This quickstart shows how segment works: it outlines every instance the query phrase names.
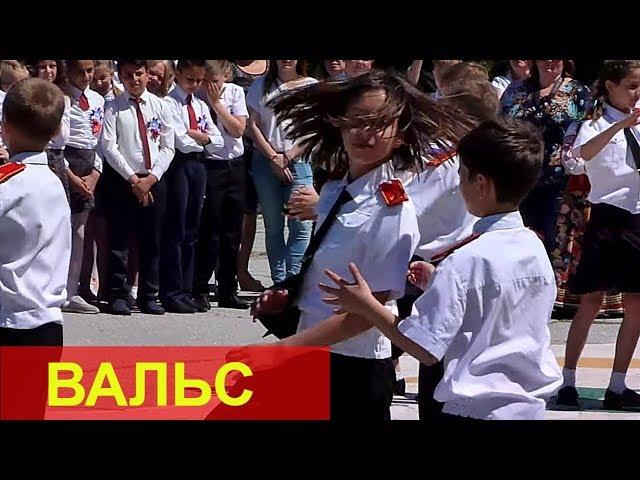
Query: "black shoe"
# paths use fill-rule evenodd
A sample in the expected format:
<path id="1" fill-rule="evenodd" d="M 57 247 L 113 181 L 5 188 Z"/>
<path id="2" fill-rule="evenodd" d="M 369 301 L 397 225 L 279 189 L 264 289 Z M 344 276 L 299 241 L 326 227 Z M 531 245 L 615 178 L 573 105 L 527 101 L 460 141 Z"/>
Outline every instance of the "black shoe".
<path id="1" fill-rule="evenodd" d="M 136 301 L 133 296 L 129 293 L 127 298 L 126 301 L 127 305 L 130 310 L 134 310 L 136 307 Z"/>
<path id="2" fill-rule="evenodd" d="M 162 306 L 158 304 L 157 300 L 151 300 L 147 301 L 138 301 L 140 310 L 141 314 L 142 313 L 154 315 L 162 315 L 165 313 L 165 309 Z"/>
<path id="3" fill-rule="evenodd" d="M 182 299 L 173 299 L 167 300 L 162 302 L 164 308 L 166 312 L 172 313 L 187 314 L 196 313 L 196 309 L 182 302 Z"/>
<path id="4" fill-rule="evenodd" d="M 237 295 L 232 295 L 226 298 L 218 300 L 218 307 L 222 308 L 243 309 L 247 309 L 251 307 L 251 302 L 238 298 Z"/>
<path id="5" fill-rule="evenodd" d="M 561 388 L 558 392 L 557 397 L 556 404 L 562 406 L 579 408 L 579 404 L 578 400 L 579 396 L 576 388 L 571 386 L 566 386 Z"/>
<path id="6" fill-rule="evenodd" d="M 394 386 L 394 395 L 402 396 L 406 396 L 406 382 L 404 378 L 395 381 Z"/>
<path id="7" fill-rule="evenodd" d="M 193 301 L 199 312 L 205 312 L 211 309 L 211 305 L 209 300 L 208 295 L 204 294 L 202 295 L 198 295 L 194 297 Z"/>
<path id="8" fill-rule="evenodd" d="M 131 315 L 131 311 L 127 304 L 126 299 L 115 299 L 109 306 L 109 314 L 127 316 Z"/>
<path id="9" fill-rule="evenodd" d="M 632 410 L 636 410 L 640 409 L 640 394 L 626 387 L 622 394 L 617 394 L 608 389 L 606 390 L 603 405 L 606 410 L 624 410 L 628 409 Z"/>
<path id="10" fill-rule="evenodd" d="M 217 301 L 218 297 L 218 288 L 216 284 L 210 284 L 208 285 L 209 295 L 209 300 L 212 301 Z"/>
<path id="11" fill-rule="evenodd" d="M 194 312 L 199 312 L 201 313 L 206 312 L 206 308 L 204 308 L 198 305 L 193 298 L 189 295 L 185 295 L 181 297 L 180 298 L 180 302 L 193 309 L 194 309 Z"/>

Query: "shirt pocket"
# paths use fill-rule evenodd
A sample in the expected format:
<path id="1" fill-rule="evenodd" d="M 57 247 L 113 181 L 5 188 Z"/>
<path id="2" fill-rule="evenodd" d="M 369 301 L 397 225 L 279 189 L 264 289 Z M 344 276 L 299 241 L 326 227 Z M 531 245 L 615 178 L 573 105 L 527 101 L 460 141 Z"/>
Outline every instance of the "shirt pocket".
<path id="1" fill-rule="evenodd" d="M 341 251 L 348 250 L 353 252 L 359 242 L 362 241 L 361 237 L 366 224 L 371 220 L 371 214 L 365 211 L 356 210 L 352 212 L 339 213 L 336 218 L 327 235 L 323 240 L 321 247 L 322 250 L 338 249 Z"/>

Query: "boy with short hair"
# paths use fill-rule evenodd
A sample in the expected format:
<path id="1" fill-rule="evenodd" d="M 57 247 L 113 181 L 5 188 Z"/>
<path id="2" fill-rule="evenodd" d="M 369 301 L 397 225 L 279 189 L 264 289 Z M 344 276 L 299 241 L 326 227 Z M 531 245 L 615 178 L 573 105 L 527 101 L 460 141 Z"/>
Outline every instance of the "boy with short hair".
<path id="1" fill-rule="evenodd" d="M 444 403 L 442 418 L 468 417 L 475 419 L 543 419 L 547 400 L 561 387 L 561 372 L 551 349 L 548 325 L 556 295 L 555 277 L 543 244 L 534 232 L 524 227 L 518 206 L 536 182 L 543 156 L 543 145 L 539 133 L 530 125 L 510 119 L 483 122 L 460 142 L 460 188 L 469 212 L 481 218 L 474 226 L 473 235 L 433 259 L 441 262 L 426 285 L 419 264 L 412 267 L 413 280 L 426 291 L 415 303 L 410 317 L 401 321 L 373 297 L 366 282 L 354 264 L 349 265 L 355 281 L 352 285 L 329 270 L 327 274 L 338 287 L 320 286 L 328 295 L 324 301 L 352 314 L 381 330 L 393 343 L 425 364 L 430 365 L 444 358 L 444 378 L 436 388 L 435 399 Z"/>
<path id="2" fill-rule="evenodd" d="M 63 341 L 62 330 L 63 317 L 61 308 L 66 298 L 67 275 L 71 251 L 70 210 L 62 184 L 49 167 L 45 150 L 48 143 L 58 133 L 64 109 L 63 94 L 58 87 L 42 79 L 33 78 L 23 80 L 13 85 L 5 98 L 2 124 L 4 140 L 11 156 L 11 162 L 0 167 L 0 277 L 0 345 L 28 345 L 61 346 Z"/>

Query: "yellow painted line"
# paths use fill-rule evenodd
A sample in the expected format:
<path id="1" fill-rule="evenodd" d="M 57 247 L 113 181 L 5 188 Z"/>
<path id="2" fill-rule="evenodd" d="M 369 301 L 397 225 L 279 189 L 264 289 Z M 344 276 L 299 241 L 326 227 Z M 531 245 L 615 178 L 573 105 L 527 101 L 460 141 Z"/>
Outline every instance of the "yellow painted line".
<path id="1" fill-rule="evenodd" d="M 581 358 L 578 363 L 578 367 L 592 368 L 611 369 L 613 366 L 613 358 L 606 358 L 600 357 L 590 358 Z M 632 359 L 629 368 L 640 368 L 640 359 Z M 560 366 L 564 366 L 564 359 L 565 358 L 561 357 L 557 359 Z"/>

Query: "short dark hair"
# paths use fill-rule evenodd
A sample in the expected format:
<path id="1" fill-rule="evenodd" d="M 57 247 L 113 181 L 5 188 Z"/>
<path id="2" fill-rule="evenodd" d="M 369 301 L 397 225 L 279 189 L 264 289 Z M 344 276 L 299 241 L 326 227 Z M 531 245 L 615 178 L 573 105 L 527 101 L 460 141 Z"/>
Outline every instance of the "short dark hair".
<path id="1" fill-rule="evenodd" d="M 196 67 L 206 68 L 206 60 L 178 60 L 177 67 L 175 68 L 179 71 L 183 71 L 183 70 L 191 68 Z"/>
<path id="2" fill-rule="evenodd" d="M 58 86 L 39 78 L 27 78 L 16 83 L 8 90 L 3 106 L 3 114 L 5 121 L 26 134 L 35 142 L 41 143 L 43 147 L 54 137 L 60 125 L 64 111 L 64 95 Z"/>
<path id="3" fill-rule="evenodd" d="M 454 82 L 443 90 L 440 101 L 464 113 L 472 119 L 478 124 L 490 120 L 495 119 L 500 109 L 500 101 L 496 91 L 492 84 L 488 81 L 479 81 L 462 79 Z"/>
<path id="4" fill-rule="evenodd" d="M 537 182 L 543 161 L 544 146 L 541 133 L 530 123 L 506 117 L 484 122 L 467 134 L 459 143 L 458 150 L 461 162 L 468 170 L 469 178 L 481 174 L 491 179 L 495 185 L 497 201 L 512 203 L 518 205 L 527 195 Z"/>
<path id="5" fill-rule="evenodd" d="M 118 59 L 120 60 L 116 60 L 117 65 L 118 73 L 120 73 L 123 66 L 128 65 L 132 65 L 137 69 L 143 67 L 148 70 L 147 62 L 148 61 L 144 60 Z"/>

